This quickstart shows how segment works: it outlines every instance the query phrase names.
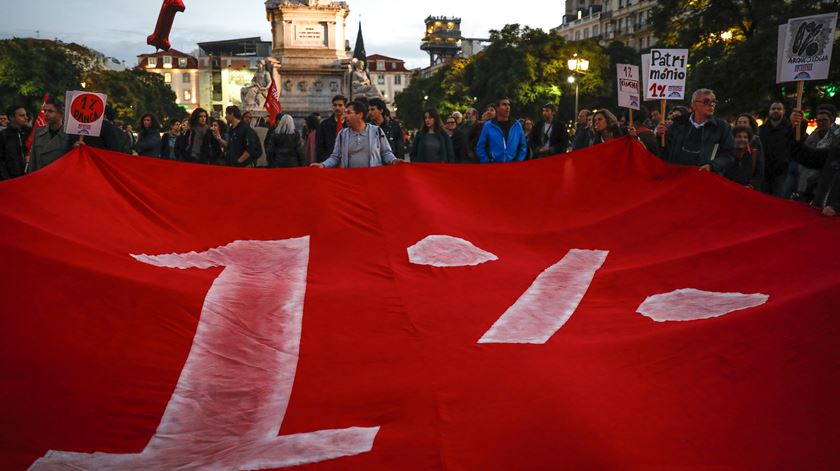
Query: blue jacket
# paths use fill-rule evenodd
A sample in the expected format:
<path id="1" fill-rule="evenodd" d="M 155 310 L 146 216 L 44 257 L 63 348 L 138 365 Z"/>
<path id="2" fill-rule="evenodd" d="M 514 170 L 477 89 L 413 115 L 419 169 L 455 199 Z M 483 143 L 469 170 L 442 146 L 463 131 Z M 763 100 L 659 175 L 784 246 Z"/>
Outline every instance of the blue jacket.
<path id="1" fill-rule="evenodd" d="M 518 121 L 514 121 L 510 129 L 508 137 L 508 141 L 505 141 L 504 133 L 500 127 L 493 121 L 488 121 L 484 123 L 478 142 L 476 145 L 476 153 L 479 157 L 481 163 L 521 161 L 525 159 L 527 152 L 527 145 L 523 129 L 521 125 Z"/>

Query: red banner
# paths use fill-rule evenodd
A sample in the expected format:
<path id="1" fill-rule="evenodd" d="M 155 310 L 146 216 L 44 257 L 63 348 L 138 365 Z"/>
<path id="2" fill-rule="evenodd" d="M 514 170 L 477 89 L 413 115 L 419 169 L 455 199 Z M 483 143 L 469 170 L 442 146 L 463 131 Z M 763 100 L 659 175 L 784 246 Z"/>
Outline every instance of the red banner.
<path id="1" fill-rule="evenodd" d="M 275 126 L 276 122 L 276 115 L 282 111 L 282 106 L 279 99 L 279 92 L 277 88 L 276 83 L 272 77 L 272 81 L 270 85 L 266 96 L 266 100 L 263 107 L 267 110 L 269 119 L 271 126 Z"/>
<path id="2" fill-rule="evenodd" d="M 840 271 L 840 222 L 801 204 L 775 199 L 702 171 L 666 165 L 626 138 L 567 155 L 521 163 L 493 165 L 403 165 L 365 170 L 283 169 L 234 169 L 139 158 L 81 147 L 45 169 L 1 184 L 0 226 L 3 379 L 0 467 L 10 469 L 276 469 L 305 464 L 302 469 L 568 469 L 721 467 L 763 469 L 836 468 L 840 463 L 840 374 Z"/>

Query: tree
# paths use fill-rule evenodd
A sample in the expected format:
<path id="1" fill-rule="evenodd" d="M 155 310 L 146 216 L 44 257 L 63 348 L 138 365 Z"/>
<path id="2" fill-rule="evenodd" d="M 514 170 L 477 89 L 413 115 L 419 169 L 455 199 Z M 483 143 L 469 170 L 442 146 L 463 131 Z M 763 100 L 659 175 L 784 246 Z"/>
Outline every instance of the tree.
<path id="1" fill-rule="evenodd" d="M 561 36 L 513 24 L 496 31 L 491 31 L 490 45 L 478 55 L 467 59 L 457 59 L 428 77 L 415 76 L 407 89 L 396 98 L 400 116 L 408 127 L 419 127 L 424 107 L 436 107 L 443 115 L 472 106 L 481 108 L 503 96 L 511 98 L 514 116 L 538 116 L 545 103 L 561 104 L 561 110 L 569 109 L 562 115 L 572 119 L 573 100 L 566 105 L 564 101 L 568 96 L 574 97 L 574 89 L 566 82 L 571 73 L 567 68 L 567 61 L 576 53 L 590 61 L 590 70 L 581 76 L 578 84 L 582 95 L 593 93 L 591 101 L 598 104 L 605 99 L 599 94 L 607 89 L 602 87 L 603 79 L 613 67 L 606 51 L 593 41 L 568 43 Z"/>
<path id="2" fill-rule="evenodd" d="M 78 89 L 80 81 L 80 72 L 69 56 L 52 41 L 32 39 L 12 39 L 0 41 L 0 103 L 3 110 L 12 104 L 23 105 L 33 113 L 41 107 L 43 95 L 46 93 L 63 99 L 67 90 Z"/>
<path id="3" fill-rule="evenodd" d="M 136 123 L 145 113 L 151 113 L 162 122 L 172 118 L 181 119 L 186 116 L 186 112 L 175 103 L 176 95 L 166 83 L 161 75 L 147 72 L 143 70 L 133 69 L 122 71 L 115 71 L 100 69 L 89 74 L 86 79 L 88 90 L 108 95 L 108 102 L 114 109 L 119 117 L 132 123 Z"/>
<path id="4" fill-rule="evenodd" d="M 710 88 L 715 90 L 719 101 L 718 114 L 730 117 L 742 112 L 765 114 L 771 101 L 789 99 L 795 92 L 795 84 L 777 84 L 775 80 L 778 26 L 787 22 L 790 18 L 837 11 L 838 1 L 806 0 L 795 2 L 779 0 L 661 0 L 653 15 L 654 32 L 665 47 L 683 47 L 689 49 L 689 69 L 687 85 L 689 91 L 698 88 Z M 827 83 L 806 82 L 806 105 L 812 108 L 821 102 L 832 102 L 837 105 L 839 96 L 830 97 L 826 89 Z M 835 42 L 829 77 L 840 77 L 840 49 Z"/>

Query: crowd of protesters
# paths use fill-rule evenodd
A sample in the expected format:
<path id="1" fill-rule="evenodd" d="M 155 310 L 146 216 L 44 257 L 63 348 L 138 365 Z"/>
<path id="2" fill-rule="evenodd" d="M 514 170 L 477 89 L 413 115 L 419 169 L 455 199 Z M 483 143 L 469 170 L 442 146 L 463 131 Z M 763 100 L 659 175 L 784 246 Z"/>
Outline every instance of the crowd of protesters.
<path id="1" fill-rule="evenodd" d="M 410 135 L 381 99 L 351 101 L 340 94 L 332 98 L 332 114 L 323 119 L 316 113 L 307 116 L 299 133 L 292 115 L 279 113 L 262 140 L 255 131 L 251 115 L 232 105 L 226 108 L 223 120 L 198 107 L 187 120 L 169 120 L 163 128 L 153 114 L 143 115 L 135 128 L 116 119 L 113 109 L 107 106 L 100 136 L 80 140 L 63 132 L 64 103 L 52 97 L 43 106 L 45 124 L 32 133 L 32 117 L 23 106 L 11 106 L 0 117 L 0 179 L 8 179 L 41 169 L 80 144 L 141 156 L 201 164 L 241 167 L 256 166 L 264 152 L 266 167 L 279 168 L 310 166 L 355 168 L 393 164 L 407 161 L 421 163 L 497 163 L 537 159 L 595 145 L 627 135 L 639 140 L 650 152 L 668 162 L 711 171 L 751 189 L 812 204 L 831 217 L 840 211 L 840 129 L 835 106 L 824 103 L 813 112 L 817 126 L 810 136 L 801 110 L 788 110 L 782 102 L 770 103 L 762 124 L 752 114 L 742 114 L 729 121 L 715 115 L 717 99 L 713 90 L 701 89 L 692 93 L 690 107 L 674 106 L 663 116 L 659 110 L 635 110 L 632 126 L 624 113 L 617 116 L 608 109 L 580 110 L 572 127 L 560 120 L 553 104 L 543 105 L 540 119 L 511 117 L 511 101 L 504 96 L 486 107 L 481 115 L 474 107 L 442 117 L 435 108 L 424 109 L 421 128 Z"/>

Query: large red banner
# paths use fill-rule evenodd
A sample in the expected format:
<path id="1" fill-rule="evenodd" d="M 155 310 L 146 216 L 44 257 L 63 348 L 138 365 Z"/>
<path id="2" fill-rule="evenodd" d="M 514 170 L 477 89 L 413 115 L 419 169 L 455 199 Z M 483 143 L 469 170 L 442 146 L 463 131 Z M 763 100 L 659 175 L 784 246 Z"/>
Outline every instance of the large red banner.
<path id="1" fill-rule="evenodd" d="M 774 199 L 703 171 L 664 164 L 628 138 L 567 155 L 507 165 L 406 165 L 362 170 L 286 169 L 234 169 L 139 158 L 82 147 L 41 171 L 0 184 L 0 297 L 2 301 L 0 469 L 360 469 L 477 470 L 635 468 L 700 466 L 764 469 L 836 468 L 840 463 L 840 222 L 801 204 Z"/>

